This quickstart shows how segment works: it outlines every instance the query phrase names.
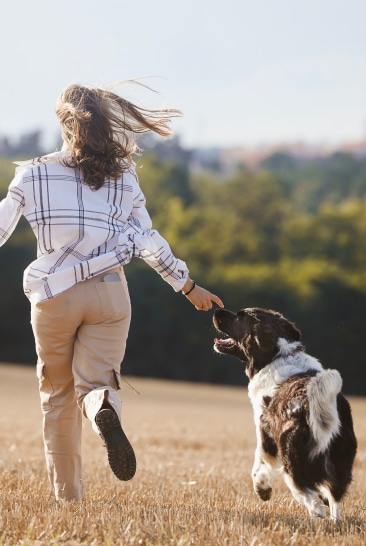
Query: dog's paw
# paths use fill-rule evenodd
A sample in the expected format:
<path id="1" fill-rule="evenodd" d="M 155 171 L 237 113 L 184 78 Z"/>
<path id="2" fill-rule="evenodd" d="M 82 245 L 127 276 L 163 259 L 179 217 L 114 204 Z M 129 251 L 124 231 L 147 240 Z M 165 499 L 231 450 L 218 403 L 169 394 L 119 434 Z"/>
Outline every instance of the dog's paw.
<path id="1" fill-rule="evenodd" d="M 261 500 L 266 501 L 270 500 L 272 493 L 272 488 L 270 487 L 266 489 L 260 489 L 257 487 L 255 487 L 255 491 Z"/>
<path id="2" fill-rule="evenodd" d="M 259 465 L 253 468 L 252 473 L 253 484 L 254 490 L 261 500 L 268 501 L 271 497 L 272 492 L 272 488 L 269 474 L 264 464 Z"/>

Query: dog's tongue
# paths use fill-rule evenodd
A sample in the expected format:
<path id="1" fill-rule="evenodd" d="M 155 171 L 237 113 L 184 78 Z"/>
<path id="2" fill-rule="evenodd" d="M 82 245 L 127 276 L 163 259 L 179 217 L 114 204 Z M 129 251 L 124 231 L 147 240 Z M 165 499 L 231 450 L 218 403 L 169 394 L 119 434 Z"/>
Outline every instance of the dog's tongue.
<path id="1" fill-rule="evenodd" d="M 215 344 L 218 345 L 232 345 L 233 343 L 233 342 L 232 338 L 221 339 L 215 338 L 214 341 Z"/>

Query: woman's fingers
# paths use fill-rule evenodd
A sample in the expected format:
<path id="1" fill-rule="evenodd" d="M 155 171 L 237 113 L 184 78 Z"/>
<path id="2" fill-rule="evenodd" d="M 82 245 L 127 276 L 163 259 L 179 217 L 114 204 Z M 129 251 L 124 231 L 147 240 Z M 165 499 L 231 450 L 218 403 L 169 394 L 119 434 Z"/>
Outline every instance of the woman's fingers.
<path id="1" fill-rule="evenodd" d="M 224 307 L 224 305 L 221 299 L 217 296 L 213 294 L 210 294 L 209 298 L 200 305 L 200 304 L 195 305 L 195 307 L 199 310 L 207 311 L 213 308 L 212 302 L 216 303 L 220 308 Z"/>
<path id="2" fill-rule="evenodd" d="M 217 296 L 212 294 L 211 300 L 216 303 L 219 307 L 223 308 L 224 306 L 224 304 L 221 299 Z M 212 305 L 211 306 L 212 308 Z"/>
<path id="3" fill-rule="evenodd" d="M 196 285 L 194 289 L 187 297 L 189 300 L 195 307 L 198 311 L 199 310 L 207 311 L 213 308 L 212 302 L 216 303 L 220 307 L 224 307 L 222 300 L 217 296 L 208 291 L 202 287 Z"/>

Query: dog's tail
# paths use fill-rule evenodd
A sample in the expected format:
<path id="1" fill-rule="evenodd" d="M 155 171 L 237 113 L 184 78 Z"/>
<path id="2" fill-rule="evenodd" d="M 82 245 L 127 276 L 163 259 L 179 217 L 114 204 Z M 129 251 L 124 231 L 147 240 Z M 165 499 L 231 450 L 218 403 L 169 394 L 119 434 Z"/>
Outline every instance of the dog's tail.
<path id="1" fill-rule="evenodd" d="M 340 422 L 337 409 L 337 395 L 340 391 L 342 387 L 342 379 L 338 371 L 329 369 L 322 371 L 312 378 L 309 383 L 307 388 L 307 392 L 309 403 L 309 421 L 310 429 L 315 440 L 315 444 L 311 454 L 314 457 L 326 451 L 332 439 L 339 433 L 340 427 Z"/>

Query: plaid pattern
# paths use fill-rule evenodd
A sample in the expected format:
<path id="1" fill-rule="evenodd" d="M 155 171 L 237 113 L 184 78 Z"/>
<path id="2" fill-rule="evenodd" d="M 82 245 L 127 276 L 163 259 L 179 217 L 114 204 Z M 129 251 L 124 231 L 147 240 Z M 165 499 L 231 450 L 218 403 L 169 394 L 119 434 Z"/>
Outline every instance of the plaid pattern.
<path id="1" fill-rule="evenodd" d="M 166 240 L 153 228 L 147 209 L 145 199 L 140 187 L 134 167 L 122 175 L 120 181 L 108 180 L 100 190 L 94 191 L 83 182 L 80 170 L 64 166 L 59 160 L 67 156 L 67 152 L 59 152 L 25 162 L 20 162 L 5 199 L 0 202 L 0 247 L 9 238 L 22 215 L 27 219 L 37 239 L 37 259 L 28 266 L 24 273 L 24 292 L 33 303 L 54 297 L 79 282 L 115 267 L 129 263 L 133 257 L 141 258 L 157 271 L 176 291 L 181 290 L 189 276 L 186 264 L 174 256 Z"/>

